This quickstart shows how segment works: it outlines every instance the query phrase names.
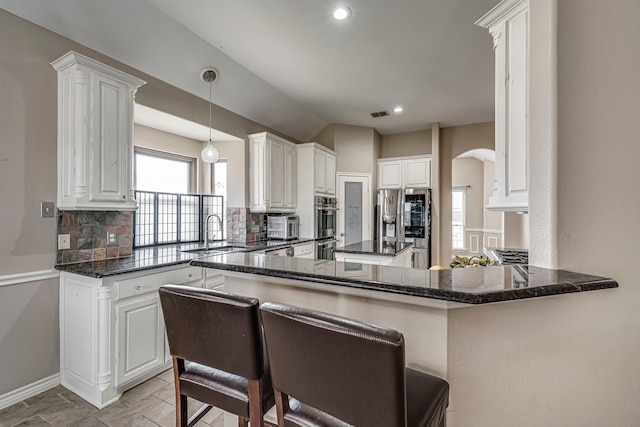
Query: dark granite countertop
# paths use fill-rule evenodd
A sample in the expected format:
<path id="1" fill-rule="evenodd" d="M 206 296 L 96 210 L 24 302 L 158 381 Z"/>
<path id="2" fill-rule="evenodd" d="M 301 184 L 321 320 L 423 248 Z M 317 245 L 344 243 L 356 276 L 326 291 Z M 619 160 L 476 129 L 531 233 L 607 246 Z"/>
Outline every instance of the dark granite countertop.
<path id="1" fill-rule="evenodd" d="M 99 278 L 181 264 L 187 264 L 192 260 L 206 255 L 206 253 L 190 252 L 183 252 L 201 248 L 202 244 L 192 243 L 150 247 L 135 249 L 130 257 L 91 261 L 54 265 L 56 270 L 78 274 L 90 277 Z M 257 251 L 313 241 L 313 239 L 298 239 L 289 241 L 271 240 L 248 243 L 212 242 L 209 246 L 211 252 L 224 247 L 233 246 L 233 252 L 246 252 Z"/>
<path id="2" fill-rule="evenodd" d="M 412 246 L 414 244 L 407 242 L 403 242 L 383 243 L 381 246 L 378 241 L 372 240 L 367 240 L 336 248 L 334 252 L 370 255 L 389 256 L 396 256 L 403 252 Z"/>
<path id="3" fill-rule="evenodd" d="M 497 266 L 433 271 L 420 269 L 286 257 L 280 257 L 249 253 L 232 253 L 198 258 L 191 261 L 191 265 L 244 273 L 307 281 L 326 284 L 379 291 L 470 304 L 482 304 L 618 287 L 618 283 L 613 279 L 561 270 L 553 270 L 530 266 Z"/>

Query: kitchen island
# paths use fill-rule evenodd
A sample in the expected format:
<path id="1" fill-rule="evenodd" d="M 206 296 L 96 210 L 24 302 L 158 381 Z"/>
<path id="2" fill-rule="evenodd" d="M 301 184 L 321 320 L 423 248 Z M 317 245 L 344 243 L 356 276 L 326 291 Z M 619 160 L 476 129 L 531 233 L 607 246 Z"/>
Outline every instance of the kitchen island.
<path id="1" fill-rule="evenodd" d="M 378 265 L 392 265 L 402 267 L 411 267 L 412 259 L 412 254 L 410 249 L 414 244 L 407 242 L 384 242 L 372 240 L 366 240 L 335 248 L 334 253 L 336 261 L 343 262 L 362 263 Z"/>
<path id="2" fill-rule="evenodd" d="M 618 285 L 615 280 L 586 274 L 527 266 L 500 266 L 434 271 L 376 265 L 267 256 L 248 253 L 237 253 L 193 259 L 191 265 L 216 269 L 225 276 L 225 291 L 258 298 L 260 302 L 273 301 L 318 310 L 396 329 L 404 334 L 406 364 L 412 368 L 447 379 L 451 387 L 447 423 L 450 427 L 473 425 L 501 425 L 492 422 L 502 418 L 500 412 L 510 413 L 535 400 L 525 379 L 531 377 L 526 373 L 558 368 L 562 344 L 550 348 L 549 340 L 570 341 L 581 332 L 581 326 L 572 320 L 575 313 L 591 309 L 598 297 L 606 298 Z M 552 307 L 551 314 L 539 315 L 548 306 Z M 474 408 L 486 408 L 486 413 L 478 413 Z"/>

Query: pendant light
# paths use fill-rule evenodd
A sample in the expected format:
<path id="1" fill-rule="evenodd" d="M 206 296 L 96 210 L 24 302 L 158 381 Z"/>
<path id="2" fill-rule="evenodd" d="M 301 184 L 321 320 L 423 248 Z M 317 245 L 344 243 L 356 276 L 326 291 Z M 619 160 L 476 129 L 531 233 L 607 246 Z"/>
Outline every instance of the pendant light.
<path id="1" fill-rule="evenodd" d="M 218 79 L 219 75 L 218 71 L 214 68 L 206 68 L 201 71 L 201 76 L 202 80 L 209 83 L 209 141 L 201 153 L 202 160 L 207 163 L 215 163 L 219 158 L 219 153 L 213 145 L 212 142 L 212 119 L 211 121 L 212 113 L 212 84 Z"/>

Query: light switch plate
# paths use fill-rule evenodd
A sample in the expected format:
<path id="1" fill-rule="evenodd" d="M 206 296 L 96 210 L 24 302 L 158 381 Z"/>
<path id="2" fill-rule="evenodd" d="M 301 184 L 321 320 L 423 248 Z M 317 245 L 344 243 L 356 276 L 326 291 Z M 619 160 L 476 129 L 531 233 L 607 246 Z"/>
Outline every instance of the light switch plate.
<path id="1" fill-rule="evenodd" d="M 52 202 L 41 202 L 41 217 L 43 218 L 47 218 L 54 217 L 54 203 Z"/>
<path id="2" fill-rule="evenodd" d="M 59 234 L 58 237 L 58 250 L 61 250 L 70 249 L 70 234 Z"/>

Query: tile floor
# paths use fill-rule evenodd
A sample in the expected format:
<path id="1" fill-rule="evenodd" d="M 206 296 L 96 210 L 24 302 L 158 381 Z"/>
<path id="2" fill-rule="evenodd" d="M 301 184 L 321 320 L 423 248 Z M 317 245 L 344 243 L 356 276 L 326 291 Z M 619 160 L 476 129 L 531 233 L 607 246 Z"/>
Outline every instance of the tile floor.
<path id="1" fill-rule="evenodd" d="M 122 427 L 126 426 L 147 427 L 175 427 L 175 407 L 173 377 L 173 373 L 170 369 L 124 393 L 120 400 L 103 409 L 99 410 L 62 386 L 59 386 L 6 408 L 0 411 L 0 427 L 33 426 Z M 224 427 L 224 416 L 221 410 L 214 408 L 198 422 L 197 427 Z M 197 401 L 189 402 L 190 415 L 201 406 Z"/>

